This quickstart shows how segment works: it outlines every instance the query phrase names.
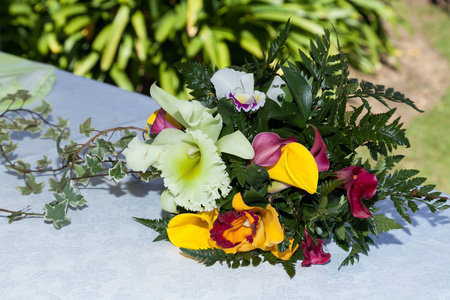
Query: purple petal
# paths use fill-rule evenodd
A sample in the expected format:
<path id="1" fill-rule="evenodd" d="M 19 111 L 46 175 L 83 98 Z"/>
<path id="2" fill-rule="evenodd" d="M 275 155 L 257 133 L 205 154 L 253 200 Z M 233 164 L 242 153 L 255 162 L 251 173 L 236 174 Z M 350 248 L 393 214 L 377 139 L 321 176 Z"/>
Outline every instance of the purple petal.
<path id="1" fill-rule="evenodd" d="M 150 129 L 150 133 L 152 134 L 156 134 L 161 132 L 163 129 L 170 128 L 177 128 L 176 126 L 169 122 L 166 118 L 166 111 L 165 111 L 162 109 L 160 109 L 157 115 L 153 124 Z"/>
<path id="2" fill-rule="evenodd" d="M 279 159 L 281 155 L 281 148 L 290 143 L 294 142 L 298 142 L 297 138 L 291 137 L 284 139 L 280 138 L 277 134 L 270 132 L 265 132 L 257 134 L 252 143 L 252 146 L 255 152 L 255 155 L 253 161 L 256 164 L 260 166 L 267 167 L 275 164 Z"/>
<path id="3" fill-rule="evenodd" d="M 324 143 L 319 131 L 316 127 L 313 126 L 315 133 L 315 137 L 314 144 L 310 151 L 311 153 L 314 157 L 318 167 L 318 171 L 320 172 L 329 170 L 329 161 L 327 155 L 327 149 L 325 143 Z"/>

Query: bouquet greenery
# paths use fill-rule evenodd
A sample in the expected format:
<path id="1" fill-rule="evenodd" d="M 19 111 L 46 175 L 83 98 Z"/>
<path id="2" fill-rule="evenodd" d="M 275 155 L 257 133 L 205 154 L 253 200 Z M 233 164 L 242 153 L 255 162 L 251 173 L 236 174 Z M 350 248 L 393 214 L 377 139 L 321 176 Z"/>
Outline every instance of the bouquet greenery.
<path id="1" fill-rule="evenodd" d="M 218 69 L 195 62 L 181 62 L 176 65 L 184 77 L 195 100 L 180 100 L 154 84 L 149 92 L 162 108 L 150 116 L 145 130 L 131 127 L 116 128 L 98 132 L 83 146 L 71 141 L 63 148 L 60 141 L 67 136 L 63 119 L 55 126 L 45 121 L 50 107 L 46 102 L 33 111 L 27 111 L 38 124 L 21 118 L 25 111 L 16 120 L 6 115 L 18 111 L 8 110 L 1 114 L 1 152 L 8 167 L 23 175 L 27 186 L 19 188 L 23 194 L 42 191 L 43 183 L 37 184 L 29 163 L 9 160 L 8 154 L 14 150 L 8 130 L 42 130 L 42 122 L 50 127 L 43 135 L 55 139 L 63 165 L 57 169 L 45 169 L 49 163 L 46 157 L 38 164 L 41 171 L 61 174 L 56 180 L 53 176 L 49 179 L 56 200 L 46 205 L 42 216 L 59 228 L 71 222 L 66 213 L 68 206 L 77 207 L 87 203 L 73 184 L 87 184 L 90 177 L 100 177 L 118 181 L 130 174 L 138 174 L 143 181 L 162 177 L 166 189 L 161 195 L 161 207 L 172 216 L 161 220 L 135 219 L 160 233 L 155 240 L 168 240 L 185 254 L 209 266 L 217 262 L 225 262 L 231 267 L 257 265 L 263 261 L 282 264 L 289 276 L 294 277 L 297 260 L 304 266 L 327 263 L 332 255 L 323 251 L 323 240 L 331 239 L 349 254 L 340 265 L 354 264 L 361 253 L 368 254 L 373 237 L 390 230 L 403 228 L 395 220 L 386 216 L 375 205 L 382 200 L 392 202 L 400 216 L 410 223 L 409 210 L 415 212 L 419 209 L 416 202 L 422 202 L 433 212 L 446 209 L 448 199 L 435 192 L 433 185 L 423 185 L 425 178 L 417 177 L 417 170 L 392 170 L 403 156 L 389 154 L 399 146 L 410 146 L 399 119 L 391 120 L 394 109 L 378 114 L 372 114 L 369 100 L 376 99 L 388 107 L 388 101 L 404 103 L 418 110 L 412 101 L 393 89 L 349 78 L 348 63 L 341 49 L 331 50 L 329 31 L 310 43 L 309 55 L 299 50 L 302 62 L 288 63 L 280 58 L 289 34 L 289 23 L 273 42 L 263 59 L 228 68 Z M 36 213 L 0 209 L 9 213 L 9 220 L 13 221 Z M 125 135 L 114 143 L 100 137 L 122 129 Z M 80 131 L 88 136 L 95 131 L 88 120 L 80 126 Z M 361 148 L 368 148 L 371 158 L 364 161 L 356 153 Z M 348 106 L 348 99 L 361 98 L 361 106 Z M 16 101 L 15 97 L 27 98 L 23 91 L 2 101 Z M 143 131 L 143 138 L 138 138 L 133 130 Z"/>

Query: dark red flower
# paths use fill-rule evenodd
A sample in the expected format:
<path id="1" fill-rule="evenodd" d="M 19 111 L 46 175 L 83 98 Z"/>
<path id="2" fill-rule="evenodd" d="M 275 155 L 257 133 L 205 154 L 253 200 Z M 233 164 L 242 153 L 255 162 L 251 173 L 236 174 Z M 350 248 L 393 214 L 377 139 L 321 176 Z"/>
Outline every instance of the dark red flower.
<path id="1" fill-rule="evenodd" d="M 320 172 L 329 170 L 329 161 L 327 155 L 327 149 L 325 143 L 324 143 L 319 131 L 316 127 L 313 126 L 315 133 L 315 137 L 314 144 L 310 151 L 314 158 L 318 167 L 318 171 Z"/>
<path id="2" fill-rule="evenodd" d="M 370 199 L 375 195 L 377 188 L 378 182 L 376 176 L 363 168 L 358 166 L 351 166 L 353 167 L 348 167 L 336 172 L 338 180 L 345 180 L 341 187 L 347 190 L 347 194 L 351 208 L 351 212 L 354 217 L 361 218 L 368 218 L 372 216 L 370 212 L 367 208 L 361 201 L 362 198 L 366 199 Z"/>
<path id="3" fill-rule="evenodd" d="M 316 245 L 313 240 L 309 235 L 305 227 L 305 240 L 301 242 L 301 246 L 303 251 L 304 256 L 304 260 L 301 264 L 302 267 L 307 267 L 312 265 L 310 264 L 323 264 L 329 261 L 331 257 L 331 253 L 325 253 L 323 250 L 323 239 L 316 239 L 317 243 Z"/>

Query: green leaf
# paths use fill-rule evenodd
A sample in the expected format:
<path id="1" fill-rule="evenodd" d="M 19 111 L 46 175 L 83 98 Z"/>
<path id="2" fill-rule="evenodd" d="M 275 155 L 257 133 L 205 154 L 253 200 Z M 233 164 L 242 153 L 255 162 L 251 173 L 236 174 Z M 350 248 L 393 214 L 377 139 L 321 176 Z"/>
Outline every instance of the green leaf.
<path id="1" fill-rule="evenodd" d="M 109 169 L 108 172 L 109 177 L 115 181 L 118 182 L 123 179 L 127 177 L 127 174 L 124 172 L 122 163 L 123 162 L 119 161 L 114 165 L 114 167 Z"/>
<path id="2" fill-rule="evenodd" d="M 126 129 L 125 131 L 124 129 L 123 135 L 120 139 L 113 144 L 113 146 L 122 149 L 124 149 L 129 143 L 136 135 L 136 132 L 133 132 Z"/>
<path id="3" fill-rule="evenodd" d="M 298 106 L 299 110 L 304 122 L 306 123 L 309 117 L 310 117 L 313 99 L 312 92 L 311 88 L 308 83 L 298 71 L 296 71 L 294 65 L 290 64 L 290 67 L 283 66 L 281 67 L 285 75 L 289 89 L 294 99 Z"/>
<path id="4" fill-rule="evenodd" d="M 159 219 L 151 219 L 135 218 L 133 219 L 144 225 L 152 229 L 158 233 L 160 234 L 155 238 L 154 242 L 164 240 L 170 241 L 167 234 L 167 230 L 168 224 L 170 222 L 171 218 Z"/>
<path id="5" fill-rule="evenodd" d="M 36 160 L 37 168 L 39 169 L 43 169 L 47 167 L 51 162 L 52 164 L 52 160 L 47 157 L 48 156 L 43 155 L 43 158 L 37 161 Z"/>
<path id="6" fill-rule="evenodd" d="M 51 221 L 56 229 L 62 229 L 60 228 L 67 225 L 71 222 L 70 218 L 68 218 L 66 214 L 68 204 L 67 200 L 63 202 L 57 203 L 52 202 L 52 203 L 45 204 L 44 209 L 44 219 L 47 221 Z"/>
<path id="7" fill-rule="evenodd" d="M 33 109 L 33 111 L 40 114 L 45 118 L 49 117 L 48 116 L 52 111 L 52 105 L 48 102 L 44 100 L 43 100 L 41 105 Z"/>
<path id="8" fill-rule="evenodd" d="M 95 128 L 91 127 L 91 118 L 88 118 L 84 123 L 80 124 L 79 129 L 80 134 L 84 134 L 88 137 L 90 136 L 92 132 L 96 130 Z"/>
<path id="9" fill-rule="evenodd" d="M 17 188 L 21 193 L 23 195 L 28 195 L 32 193 L 37 194 L 41 193 L 45 183 L 44 182 L 40 183 L 36 183 L 35 178 L 33 174 L 29 174 L 26 181 L 26 186 L 22 187 L 17 187 Z"/>
<path id="10" fill-rule="evenodd" d="M 23 214 L 19 212 L 20 213 L 14 213 L 8 216 L 7 217 L 8 223 L 10 224 L 15 221 L 23 218 L 24 216 Z"/>
<path id="11" fill-rule="evenodd" d="M 105 170 L 105 168 L 99 158 L 95 156 L 93 157 L 86 155 L 85 158 L 85 166 L 90 170 L 93 175 L 97 174 Z"/>
<path id="12" fill-rule="evenodd" d="M 373 216 L 373 217 L 375 221 L 378 232 L 379 233 L 386 232 L 395 229 L 402 229 L 403 227 L 393 219 L 385 216 L 384 214 L 378 214 Z"/>
<path id="13" fill-rule="evenodd" d="M 91 149 L 91 154 L 98 157 L 102 162 L 105 158 L 106 154 L 115 154 L 115 150 L 111 142 L 107 141 L 103 139 L 96 139 L 95 142 L 95 147 Z"/>
<path id="14" fill-rule="evenodd" d="M 75 208 L 80 207 L 86 204 L 87 203 L 83 196 L 75 191 L 75 190 L 71 181 L 70 183 L 66 185 L 62 193 L 55 193 L 53 194 L 58 203 L 66 203 L 72 207 Z"/>

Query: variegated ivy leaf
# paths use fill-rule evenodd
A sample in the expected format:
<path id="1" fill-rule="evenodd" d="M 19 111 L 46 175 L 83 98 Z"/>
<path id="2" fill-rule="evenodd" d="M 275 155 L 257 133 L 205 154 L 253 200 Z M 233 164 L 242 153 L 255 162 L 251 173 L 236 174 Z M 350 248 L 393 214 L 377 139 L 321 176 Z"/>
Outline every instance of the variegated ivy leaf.
<path id="1" fill-rule="evenodd" d="M 19 143 L 15 143 L 11 141 L 8 142 L 10 143 L 3 145 L 2 144 L 2 148 L 5 155 L 6 155 L 12 152 L 17 148 L 18 144 Z"/>
<path id="2" fill-rule="evenodd" d="M 124 130 L 123 135 L 120 140 L 116 141 L 113 145 L 118 148 L 124 149 L 129 143 L 136 135 L 136 132 L 132 132 L 128 130 Z"/>
<path id="3" fill-rule="evenodd" d="M 57 127 L 62 128 L 67 128 L 69 125 L 69 121 L 68 119 L 64 119 L 60 117 L 58 117 L 58 123 Z"/>
<path id="4" fill-rule="evenodd" d="M 86 187 L 90 180 L 91 179 L 87 176 L 92 175 L 89 167 L 85 165 L 82 166 L 78 165 L 74 164 L 76 165 L 73 165 L 73 169 L 77 177 L 77 182 L 82 184 Z"/>
<path id="5" fill-rule="evenodd" d="M 19 175 L 24 175 L 26 171 L 30 169 L 31 165 L 31 164 L 23 162 L 23 161 L 19 159 L 13 164 L 15 165 L 6 165 L 6 167 L 15 172 Z"/>
<path id="6" fill-rule="evenodd" d="M 123 165 L 121 161 L 117 162 L 114 167 L 109 169 L 108 172 L 109 177 L 115 181 L 118 182 L 123 179 L 126 178 L 127 174 L 125 173 L 123 169 Z"/>
<path id="7" fill-rule="evenodd" d="M 51 221 L 56 229 L 60 229 L 63 226 L 67 225 L 71 222 L 70 218 L 68 218 L 66 214 L 68 203 L 67 201 L 61 202 L 59 203 L 55 201 L 54 202 L 46 204 L 45 203 L 44 210 L 44 219 L 47 221 Z"/>
<path id="8" fill-rule="evenodd" d="M 56 140 L 61 133 L 55 128 L 53 127 L 48 127 L 44 134 L 41 135 L 40 138 L 49 138 L 55 140 Z"/>
<path id="9" fill-rule="evenodd" d="M 85 158 L 85 165 L 91 172 L 94 175 L 105 170 L 105 168 L 99 158 L 95 156 L 93 157 L 86 155 Z"/>
<path id="10" fill-rule="evenodd" d="M 27 178 L 26 182 L 26 186 L 20 187 L 21 186 L 16 187 L 21 193 L 23 195 L 28 195 L 32 193 L 37 194 L 41 193 L 45 183 L 44 182 L 40 183 L 36 183 L 35 178 L 33 174 L 30 174 Z"/>
<path id="11" fill-rule="evenodd" d="M 51 177 L 48 178 L 48 181 L 51 188 L 48 190 L 51 191 L 58 192 L 63 190 L 64 188 L 67 184 L 69 180 L 70 179 L 66 176 L 63 176 L 59 181 Z"/>
<path id="12" fill-rule="evenodd" d="M 43 115 L 43 117 L 47 118 L 48 116 L 52 111 L 51 104 L 48 102 L 44 100 L 43 100 L 41 105 L 33 109 L 34 111 Z"/>
<path id="13" fill-rule="evenodd" d="M 11 140 L 10 139 L 10 132 L 8 131 L 4 132 L 3 130 L 1 131 L 0 132 L 0 143 L 7 141 Z"/>
<path id="14" fill-rule="evenodd" d="M 85 134 L 88 138 L 90 136 L 92 132 L 96 130 L 95 128 L 91 127 L 91 118 L 88 118 L 84 123 L 80 124 L 79 129 L 79 130 L 81 134 Z"/>
<path id="15" fill-rule="evenodd" d="M 67 202 L 67 204 L 74 208 L 80 207 L 86 204 L 87 202 L 82 195 L 76 192 L 74 187 L 73 186 L 72 182 L 70 182 L 70 183 L 66 185 L 62 193 L 55 193 L 53 194 L 58 203 L 63 203 Z"/>
<path id="16" fill-rule="evenodd" d="M 52 160 L 47 157 L 48 156 L 43 155 L 43 158 L 37 161 L 36 162 L 38 169 L 43 169 L 47 167 L 51 162 L 52 164 Z"/>
<path id="17" fill-rule="evenodd" d="M 109 142 L 103 139 L 96 139 L 95 143 L 95 147 L 91 150 L 91 154 L 98 157 L 99 159 L 103 161 L 105 158 L 106 154 L 113 153 L 115 153 L 115 150 L 111 142 Z"/>

